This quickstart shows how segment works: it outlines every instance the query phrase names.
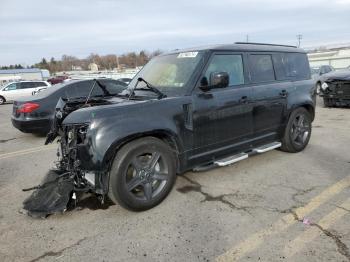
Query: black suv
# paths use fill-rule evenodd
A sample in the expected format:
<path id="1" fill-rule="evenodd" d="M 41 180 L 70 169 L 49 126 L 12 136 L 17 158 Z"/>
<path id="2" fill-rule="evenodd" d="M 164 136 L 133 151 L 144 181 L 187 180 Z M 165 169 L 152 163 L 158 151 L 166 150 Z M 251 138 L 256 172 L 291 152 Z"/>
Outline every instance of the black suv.
<path id="1" fill-rule="evenodd" d="M 304 149 L 309 141 L 311 133 L 311 124 L 315 115 L 315 87 L 310 75 L 310 68 L 306 54 L 303 50 L 290 46 L 259 44 L 237 43 L 233 44 L 175 51 L 155 57 L 147 63 L 131 82 L 126 90 L 112 98 L 96 98 L 84 101 L 70 101 L 60 100 L 56 109 L 56 119 L 51 132 L 48 136 L 47 143 L 52 142 L 56 136 L 60 137 L 60 160 L 58 166 L 59 177 L 68 174 L 74 186 L 68 188 L 74 191 L 88 191 L 96 193 L 101 199 L 108 195 L 112 201 L 132 210 L 146 210 L 158 204 L 167 196 L 174 184 L 176 176 L 189 170 L 201 170 L 217 166 L 225 166 L 259 153 L 278 148 L 287 152 L 298 152 Z"/>

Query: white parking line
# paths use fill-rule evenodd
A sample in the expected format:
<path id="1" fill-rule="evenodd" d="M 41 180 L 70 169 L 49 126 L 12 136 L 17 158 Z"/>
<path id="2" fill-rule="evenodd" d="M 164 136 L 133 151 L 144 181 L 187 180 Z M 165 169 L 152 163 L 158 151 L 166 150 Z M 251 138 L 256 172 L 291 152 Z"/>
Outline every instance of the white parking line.
<path id="1" fill-rule="evenodd" d="M 56 145 L 50 145 L 48 146 L 42 146 L 28 149 L 11 152 L 2 154 L 0 154 L 0 160 L 9 158 L 32 153 L 43 151 L 55 148 L 58 146 Z"/>

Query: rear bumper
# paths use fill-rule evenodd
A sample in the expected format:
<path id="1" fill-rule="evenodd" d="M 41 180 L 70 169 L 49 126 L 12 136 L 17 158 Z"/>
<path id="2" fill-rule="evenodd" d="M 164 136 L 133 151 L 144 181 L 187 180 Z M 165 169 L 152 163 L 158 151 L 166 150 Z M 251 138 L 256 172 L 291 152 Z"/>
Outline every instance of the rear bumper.
<path id="1" fill-rule="evenodd" d="M 11 120 L 14 127 L 25 133 L 35 133 L 46 134 L 48 133 L 50 129 L 51 123 L 50 119 L 29 120 L 16 119 L 12 117 Z"/>

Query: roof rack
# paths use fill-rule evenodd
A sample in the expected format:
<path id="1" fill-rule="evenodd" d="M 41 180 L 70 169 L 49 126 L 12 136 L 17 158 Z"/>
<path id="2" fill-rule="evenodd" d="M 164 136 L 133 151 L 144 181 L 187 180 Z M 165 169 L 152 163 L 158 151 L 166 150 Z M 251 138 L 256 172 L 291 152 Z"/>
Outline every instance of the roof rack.
<path id="1" fill-rule="evenodd" d="M 274 44 L 262 43 L 246 42 L 235 42 L 235 44 L 247 44 L 256 45 L 260 45 L 275 46 L 279 46 L 288 47 L 297 48 L 297 46 L 289 45 Z"/>

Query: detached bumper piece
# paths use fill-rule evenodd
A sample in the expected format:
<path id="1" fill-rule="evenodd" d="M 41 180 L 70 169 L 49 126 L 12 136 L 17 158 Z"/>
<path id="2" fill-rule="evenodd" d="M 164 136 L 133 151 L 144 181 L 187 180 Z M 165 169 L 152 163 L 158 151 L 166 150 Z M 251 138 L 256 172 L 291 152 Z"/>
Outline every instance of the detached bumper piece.
<path id="1" fill-rule="evenodd" d="M 69 173 L 57 170 L 50 170 L 47 174 L 42 183 L 42 185 L 29 189 L 25 189 L 22 191 L 27 191 L 33 189 L 35 189 L 31 196 L 26 199 L 23 203 L 23 208 L 28 211 L 28 215 L 34 217 L 39 217 L 44 218 L 51 214 L 64 212 L 67 208 L 68 203 L 70 199 L 74 189 L 74 179 L 69 174 Z"/>

